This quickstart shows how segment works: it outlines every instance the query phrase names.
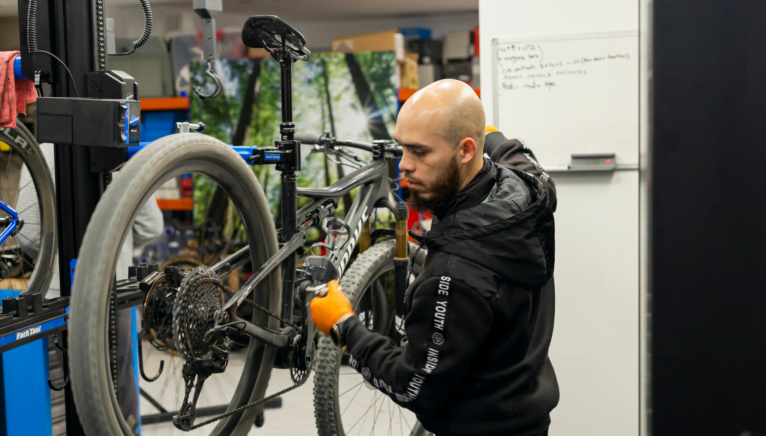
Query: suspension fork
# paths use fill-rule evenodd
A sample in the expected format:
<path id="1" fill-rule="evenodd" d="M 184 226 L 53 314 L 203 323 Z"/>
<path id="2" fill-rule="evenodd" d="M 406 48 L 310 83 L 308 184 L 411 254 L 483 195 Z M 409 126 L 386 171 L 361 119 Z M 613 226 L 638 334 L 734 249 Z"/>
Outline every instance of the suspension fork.
<path id="1" fill-rule="evenodd" d="M 402 204 L 397 204 L 393 211 L 396 222 L 396 228 L 395 232 L 396 242 L 396 251 L 394 261 L 395 283 L 395 315 L 401 319 L 404 319 L 406 312 L 406 305 L 405 298 L 408 285 L 408 277 L 407 276 L 409 268 L 408 250 L 407 229 L 408 208 Z M 398 341 L 400 338 L 400 333 L 397 329 L 396 336 Z"/>

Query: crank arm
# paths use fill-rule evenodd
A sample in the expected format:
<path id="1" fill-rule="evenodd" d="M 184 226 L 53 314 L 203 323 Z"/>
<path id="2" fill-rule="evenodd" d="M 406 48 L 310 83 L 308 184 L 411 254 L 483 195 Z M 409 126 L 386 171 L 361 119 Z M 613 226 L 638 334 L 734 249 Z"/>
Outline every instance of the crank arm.
<path id="1" fill-rule="evenodd" d="M 240 306 L 249 293 L 253 291 L 258 284 L 271 272 L 283 262 L 288 256 L 293 255 L 296 250 L 304 245 L 306 237 L 304 230 L 297 233 L 273 256 L 251 276 L 234 296 L 224 305 L 223 310 L 227 311 L 235 305 Z"/>
<path id="2" fill-rule="evenodd" d="M 282 349 L 286 348 L 291 344 L 296 332 L 294 328 L 289 326 L 278 332 L 246 321 L 240 320 L 226 326 L 231 329 L 235 329 L 239 332 L 261 341 L 268 345 L 278 349 Z"/>

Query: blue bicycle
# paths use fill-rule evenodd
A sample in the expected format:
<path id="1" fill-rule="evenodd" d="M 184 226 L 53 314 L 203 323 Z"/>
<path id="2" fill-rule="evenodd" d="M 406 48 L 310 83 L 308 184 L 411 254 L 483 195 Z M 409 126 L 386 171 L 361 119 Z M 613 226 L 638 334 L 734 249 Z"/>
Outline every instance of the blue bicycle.
<path id="1" fill-rule="evenodd" d="M 45 154 L 30 131 L 20 121 L 15 128 L 0 128 L 0 289 L 46 295 L 54 275 L 57 246 L 56 227 L 55 192 L 53 180 Z M 47 157 L 52 160 L 52 145 L 47 150 Z"/>

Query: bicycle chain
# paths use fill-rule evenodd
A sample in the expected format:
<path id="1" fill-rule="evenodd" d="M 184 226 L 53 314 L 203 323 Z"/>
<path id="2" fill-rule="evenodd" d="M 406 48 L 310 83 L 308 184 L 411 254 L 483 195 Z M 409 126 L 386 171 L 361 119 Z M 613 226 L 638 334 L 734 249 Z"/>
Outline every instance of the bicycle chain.
<path id="1" fill-rule="evenodd" d="M 275 313 L 255 302 L 245 297 L 244 301 L 248 303 L 263 312 L 267 315 L 284 323 L 294 328 L 299 330 L 300 326 L 286 319 L 281 318 L 280 316 Z M 202 279 L 194 284 L 204 284 L 211 283 L 222 288 L 225 291 L 233 295 L 237 293 L 230 288 L 214 278 L 209 278 L 207 279 Z"/>
<path id="2" fill-rule="evenodd" d="M 220 420 L 244 410 L 256 406 L 274 398 L 276 398 L 301 386 L 309 379 L 306 376 L 303 380 L 290 387 L 264 398 L 242 406 L 231 411 L 210 419 L 201 423 L 191 426 L 190 431 L 212 423 Z"/>
<path id="3" fill-rule="evenodd" d="M 115 397 L 119 399 L 119 386 L 117 340 L 117 322 L 116 299 L 116 290 L 112 290 L 110 294 L 109 319 L 109 335 L 110 357 L 111 374 L 112 376 L 113 388 L 115 392 Z"/>

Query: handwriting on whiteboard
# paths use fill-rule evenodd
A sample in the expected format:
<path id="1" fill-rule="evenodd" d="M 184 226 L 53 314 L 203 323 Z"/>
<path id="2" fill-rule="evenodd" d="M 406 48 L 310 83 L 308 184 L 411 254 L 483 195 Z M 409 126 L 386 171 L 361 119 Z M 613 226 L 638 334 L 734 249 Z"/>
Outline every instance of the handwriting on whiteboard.
<path id="1" fill-rule="evenodd" d="M 497 57 L 500 88 L 507 91 L 545 89 L 550 91 L 569 82 L 562 79 L 580 76 L 587 76 L 593 68 L 599 68 L 604 64 L 616 62 L 624 62 L 630 60 L 630 55 L 626 53 L 600 53 L 594 56 L 564 57 L 553 59 L 547 59 L 543 50 L 539 44 L 512 44 L 498 46 Z"/>

